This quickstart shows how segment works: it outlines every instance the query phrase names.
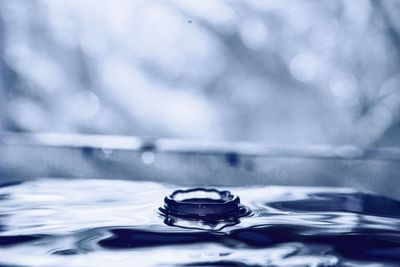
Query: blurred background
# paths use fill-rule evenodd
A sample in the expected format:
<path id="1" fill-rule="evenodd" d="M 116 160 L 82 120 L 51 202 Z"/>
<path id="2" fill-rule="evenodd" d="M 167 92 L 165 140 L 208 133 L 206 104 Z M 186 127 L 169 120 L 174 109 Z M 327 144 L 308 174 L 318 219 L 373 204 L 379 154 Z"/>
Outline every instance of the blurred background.
<path id="1" fill-rule="evenodd" d="M 375 1 L 371 0 L 339 1 L 285 1 L 263 0 L 240 1 L 214 0 L 115 0 L 111 1 L 91 0 L 0 0 L 0 128 L 5 131 L 26 132 L 50 132 L 130 135 L 230 141 L 252 141 L 275 145 L 347 144 L 400 146 L 400 2 L 396 0 Z"/>

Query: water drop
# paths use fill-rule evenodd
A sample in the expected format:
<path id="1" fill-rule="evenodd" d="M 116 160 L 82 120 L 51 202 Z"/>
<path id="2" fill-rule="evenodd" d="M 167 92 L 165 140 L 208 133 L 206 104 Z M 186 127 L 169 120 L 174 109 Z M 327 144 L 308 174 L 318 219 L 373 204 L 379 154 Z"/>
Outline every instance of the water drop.
<path id="1" fill-rule="evenodd" d="M 159 209 L 166 215 L 172 215 L 180 218 L 184 218 L 206 220 L 215 220 L 242 216 L 245 212 L 245 208 L 240 204 L 240 198 L 229 191 L 220 191 L 215 189 L 193 188 L 194 189 L 182 190 L 177 190 L 164 199 L 164 207 Z"/>

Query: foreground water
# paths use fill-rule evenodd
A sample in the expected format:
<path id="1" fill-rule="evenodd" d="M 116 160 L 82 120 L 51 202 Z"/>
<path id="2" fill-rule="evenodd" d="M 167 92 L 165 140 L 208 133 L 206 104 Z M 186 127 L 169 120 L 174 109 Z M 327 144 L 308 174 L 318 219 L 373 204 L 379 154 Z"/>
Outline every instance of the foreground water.
<path id="1" fill-rule="evenodd" d="M 0 266 L 194 266 L 400 266 L 400 202 L 369 193 L 361 193 L 350 189 L 287 187 L 229 188 L 232 192 L 240 196 L 242 204 L 251 211 L 245 216 L 240 218 L 213 222 L 165 217 L 159 210 L 165 197 L 177 188 L 171 186 L 145 182 L 106 180 L 76 180 L 43 179 L 34 181 L 0 187 Z"/>

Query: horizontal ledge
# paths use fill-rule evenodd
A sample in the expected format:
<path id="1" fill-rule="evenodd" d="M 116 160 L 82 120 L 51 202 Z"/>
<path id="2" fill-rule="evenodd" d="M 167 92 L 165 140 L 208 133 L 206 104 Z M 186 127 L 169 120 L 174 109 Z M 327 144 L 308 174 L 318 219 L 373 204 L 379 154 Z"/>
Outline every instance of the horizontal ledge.
<path id="1" fill-rule="evenodd" d="M 376 160 L 400 160 L 400 148 L 387 147 L 373 148 L 350 145 L 334 146 L 324 145 L 302 146 L 270 146 L 258 143 L 248 142 L 228 142 L 173 139 L 158 139 L 142 138 L 131 136 L 92 135 L 49 133 L 31 134 L 4 133 L 0 135 L 0 146 L 36 146 L 66 148 L 89 148 L 109 150 L 148 151 L 174 153 L 209 154 L 224 154 L 229 153 L 242 155 L 283 158 L 311 158 L 349 160 L 353 159 Z"/>

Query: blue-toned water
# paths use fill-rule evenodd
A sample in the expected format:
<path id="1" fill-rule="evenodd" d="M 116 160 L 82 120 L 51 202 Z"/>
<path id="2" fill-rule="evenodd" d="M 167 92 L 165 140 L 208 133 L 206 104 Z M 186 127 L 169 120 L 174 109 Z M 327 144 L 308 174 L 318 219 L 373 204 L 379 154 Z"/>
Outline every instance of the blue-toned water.
<path id="1" fill-rule="evenodd" d="M 172 266 L 400 266 L 400 202 L 369 193 L 362 193 L 349 189 L 290 187 L 227 188 L 240 197 L 241 203 L 252 212 L 235 220 L 225 220 L 210 222 L 176 218 L 171 221 L 159 211 L 165 197 L 178 188 L 155 183 L 112 180 L 76 180 L 43 179 L 34 181 L 0 187 L 0 265 L 5 266 Z"/>

